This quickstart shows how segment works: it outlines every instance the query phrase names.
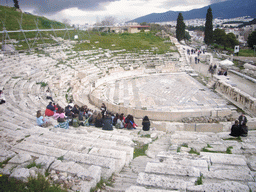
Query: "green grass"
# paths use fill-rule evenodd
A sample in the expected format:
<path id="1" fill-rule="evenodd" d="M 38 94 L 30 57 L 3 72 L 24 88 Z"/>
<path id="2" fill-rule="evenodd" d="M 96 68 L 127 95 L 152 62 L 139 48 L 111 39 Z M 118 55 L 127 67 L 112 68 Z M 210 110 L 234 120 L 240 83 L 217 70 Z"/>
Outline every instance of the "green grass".
<path id="1" fill-rule="evenodd" d="M 146 153 L 145 153 L 148 148 L 148 144 L 143 145 L 137 144 L 137 145 L 134 149 L 133 159 L 139 156 L 146 156 Z"/>
<path id="2" fill-rule="evenodd" d="M 203 174 L 200 174 L 200 178 L 199 176 L 195 182 L 195 185 L 202 185 L 203 183 Z"/>
<path id="3" fill-rule="evenodd" d="M 188 144 L 186 143 L 184 143 L 180 146 L 184 147 L 188 147 Z"/>
<path id="4" fill-rule="evenodd" d="M 114 186 L 112 185 L 113 183 L 113 173 L 112 176 L 107 180 L 106 180 L 102 178 L 101 179 L 94 188 L 90 189 L 90 192 L 96 192 L 100 189 L 103 189 L 104 188 L 104 184 L 107 186 Z"/>
<path id="5" fill-rule="evenodd" d="M 242 142 L 242 140 L 240 136 L 238 137 L 233 137 L 235 138 L 231 137 L 233 138 L 227 138 L 222 140 L 231 140 L 235 141 Z"/>
<path id="6" fill-rule="evenodd" d="M 252 49 L 240 49 L 239 52 L 238 56 L 253 57 L 255 57 L 256 55 L 254 55 L 254 50 Z"/>
<path id="7" fill-rule="evenodd" d="M 151 137 L 150 134 L 145 134 L 147 135 L 141 135 L 140 137 L 146 138 L 150 138 Z"/>
<path id="8" fill-rule="evenodd" d="M 8 162 L 11 158 L 7 158 L 5 161 L 1 162 L 0 163 L 0 168 L 3 168 L 3 165 L 7 164 Z"/>
<path id="9" fill-rule="evenodd" d="M 217 153 L 224 153 L 220 151 L 214 151 L 206 149 L 208 148 L 204 148 L 200 151 L 204 152 Z"/>
<path id="10" fill-rule="evenodd" d="M 64 160 L 64 156 L 61 156 L 56 159 L 58 160 L 62 160 L 60 161 Z"/>
<path id="11" fill-rule="evenodd" d="M 191 149 L 189 152 L 189 154 L 195 154 L 200 155 L 200 152 L 198 152 L 192 148 Z"/>
<path id="12" fill-rule="evenodd" d="M 29 169 L 33 167 L 36 167 L 40 169 L 42 166 L 41 164 L 37 164 L 34 162 L 33 162 L 28 165 L 27 166 L 28 170 Z"/>
<path id="13" fill-rule="evenodd" d="M 41 87 L 46 87 L 48 84 L 44 82 L 38 82 L 35 84 L 41 84 Z"/>
<path id="14" fill-rule="evenodd" d="M 55 185 L 51 185 L 47 179 L 44 176 L 40 175 L 39 174 L 37 178 L 29 178 L 27 183 L 17 180 L 13 178 L 10 178 L 6 175 L 2 175 L 0 178 L 0 191 L 5 192 L 10 192 L 14 191 L 21 192 L 37 192 L 41 191 L 48 192 L 65 192 L 68 190 L 61 189 L 59 186 Z"/>
<path id="15" fill-rule="evenodd" d="M 231 148 L 232 149 L 234 148 L 231 146 L 226 148 L 228 149 L 224 152 L 225 151 L 215 151 L 209 150 L 205 147 L 200 151 L 204 152 L 215 153 L 223 153 L 232 154 Z"/>
<path id="16" fill-rule="evenodd" d="M 179 146 L 177 149 L 177 153 L 179 153 L 181 151 L 181 147 Z"/>
<path id="17" fill-rule="evenodd" d="M 229 146 L 226 151 L 227 154 L 232 154 L 232 150 L 230 150 L 234 148 L 231 146 Z"/>
<path id="18" fill-rule="evenodd" d="M 100 48 L 114 50 L 120 50 L 125 49 L 126 51 L 133 52 L 138 52 L 141 50 L 150 50 L 154 47 L 158 48 L 153 52 L 156 54 L 162 54 L 167 52 L 167 51 L 171 52 L 170 47 L 170 46 L 174 46 L 170 43 L 164 43 L 165 39 L 156 36 L 152 33 L 140 33 L 132 34 L 128 33 L 118 34 L 111 33 L 107 34 L 103 33 L 99 34 L 94 32 L 91 32 L 90 39 L 90 43 L 82 43 L 75 45 L 75 51 L 92 50 L 94 46 L 96 49 Z M 100 43 L 95 43 L 95 42 L 99 42 Z M 111 45 L 115 44 L 115 46 Z"/>
<path id="19" fill-rule="evenodd" d="M 65 26 L 63 23 L 51 20 L 48 19 L 44 17 L 36 16 L 30 14 L 26 14 L 18 12 L 12 7 L 0 6 L 0 18 L 5 24 L 5 26 L 7 30 L 19 30 L 20 28 L 18 21 L 20 22 L 21 20 L 21 15 L 22 17 L 22 28 L 27 30 L 36 29 L 36 25 L 35 20 L 37 21 L 38 18 L 38 25 L 39 29 L 51 29 L 51 24 L 52 24 L 54 28 L 65 28 Z M 3 26 L 1 21 L 0 30 L 1 31 L 3 30 Z"/>

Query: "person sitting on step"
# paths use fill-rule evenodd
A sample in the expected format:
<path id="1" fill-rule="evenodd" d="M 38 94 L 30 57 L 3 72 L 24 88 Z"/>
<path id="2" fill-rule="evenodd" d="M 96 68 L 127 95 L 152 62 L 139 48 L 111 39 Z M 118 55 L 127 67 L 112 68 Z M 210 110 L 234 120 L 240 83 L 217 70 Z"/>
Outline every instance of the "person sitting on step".
<path id="1" fill-rule="evenodd" d="M 37 113 L 36 117 L 37 125 L 41 127 L 47 127 L 51 124 L 45 119 L 45 115 L 42 115 L 40 110 L 38 110 Z"/>
<path id="2" fill-rule="evenodd" d="M 150 122 L 148 116 L 146 116 L 143 118 L 142 125 L 143 125 L 142 129 L 145 131 L 149 131 L 150 129 Z"/>
<path id="3" fill-rule="evenodd" d="M 103 126 L 103 123 L 102 116 L 101 112 L 98 112 L 97 117 L 95 119 L 95 127 L 99 127 L 98 128 Z"/>
<path id="4" fill-rule="evenodd" d="M 112 119 L 109 113 L 107 112 L 104 118 L 103 119 L 103 125 L 102 130 L 113 130 L 112 121 Z"/>
<path id="5" fill-rule="evenodd" d="M 235 120 L 235 122 L 232 126 L 231 129 L 231 133 L 229 135 L 236 137 L 241 136 L 242 132 L 241 127 L 240 128 L 238 120 Z"/>
<path id="6" fill-rule="evenodd" d="M 49 103 L 46 108 L 45 113 L 46 116 L 53 116 L 55 112 L 55 110 L 54 106 L 52 102 L 49 102 Z"/>
<path id="7" fill-rule="evenodd" d="M 59 124 L 54 126 L 55 128 L 59 128 L 57 127 L 67 129 L 69 128 L 69 122 L 72 120 L 70 119 L 65 120 L 64 118 L 59 118 L 58 120 Z"/>

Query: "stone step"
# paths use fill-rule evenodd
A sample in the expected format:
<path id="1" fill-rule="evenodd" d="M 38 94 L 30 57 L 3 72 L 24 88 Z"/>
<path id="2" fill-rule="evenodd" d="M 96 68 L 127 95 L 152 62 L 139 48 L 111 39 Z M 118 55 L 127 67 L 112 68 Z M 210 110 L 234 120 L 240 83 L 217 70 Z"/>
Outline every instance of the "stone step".
<path id="1" fill-rule="evenodd" d="M 90 146 L 90 148 L 96 147 L 99 148 L 110 148 L 116 150 L 125 151 L 126 153 L 126 164 L 129 164 L 131 161 L 133 157 L 133 151 L 134 151 L 133 147 L 123 145 L 119 145 L 119 144 L 118 140 L 114 139 L 108 140 L 102 139 L 102 137 L 97 137 L 97 134 L 93 134 L 93 136 L 92 137 L 90 133 L 87 133 L 85 128 L 80 128 L 81 132 L 79 130 L 75 129 L 68 133 L 60 132 L 59 132 L 56 134 L 47 134 L 43 136 L 54 140 L 58 139 L 63 141 L 76 143 L 80 143 L 86 146 Z M 82 133 L 80 134 L 75 134 L 75 132 L 77 133 Z M 112 137 L 117 137 L 114 135 L 112 135 Z"/>
<path id="2" fill-rule="evenodd" d="M 134 146 L 134 141 L 133 143 L 132 138 L 126 136 L 116 135 L 110 133 L 105 131 L 106 132 L 92 132 L 89 134 L 87 134 L 91 137 L 96 137 L 101 139 L 106 140 L 116 141 L 117 143 L 118 144 L 128 146 L 132 146 L 130 147 Z"/>
<path id="3" fill-rule="evenodd" d="M 189 177 L 185 179 L 171 176 L 161 175 L 151 174 L 145 173 L 141 172 L 143 173 L 139 173 L 137 181 L 138 184 L 141 185 L 154 188 L 163 189 L 174 190 L 185 191 L 188 186 L 194 186 L 195 184 L 196 178 Z"/>
<path id="4" fill-rule="evenodd" d="M 117 151 L 117 150 L 102 148 L 104 149 L 98 148 L 94 148 L 90 150 L 88 154 L 97 156 L 101 157 L 105 157 L 112 158 L 116 160 L 115 169 L 116 171 L 114 172 L 119 173 L 121 171 L 124 166 L 126 162 L 126 152 L 122 151 Z"/>
<path id="5" fill-rule="evenodd" d="M 97 156 L 93 155 L 84 154 L 76 152 L 68 151 L 64 156 L 64 160 L 72 161 L 83 164 L 90 165 L 100 166 L 102 168 L 102 172 L 101 177 L 105 179 L 108 179 L 113 173 L 117 171 L 115 167 L 116 161 L 116 160 L 112 158 L 102 157 Z"/>
<path id="6" fill-rule="evenodd" d="M 191 177 L 200 177 L 200 171 L 198 168 L 194 167 L 185 166 L 173 164 L 157 163 L 152 163 L 148 162 L 145 171 L 145 173 L 154 174 L 168 175 L 177 176 L 181 176 L 186 177 L 184 176 Z M 208 171 L 208 167 L 207 166 L 206 171 Z"/>
<path id="7" fill-rule="evenodd" d="M 249 185 L 242 184 L 238 182 L 232 181 L 223 181 L 225 182 L 208 183 L 200 185 L 194 186 L 196 185 L 192 186 L 192 185 L 187 187 L 186 191 L 188 192 L 201 191 L 199 192 L 208 191 L 241 191 L 246 192 L 253 191 L 247 186 Z"/>
<path id="8" fill-rule="evenodd" d="M 112 158 L 103 157 L 87 154 L 71 151 L 46 146 L 33 143 L 28 143 L 30 142 L 23 141 L 23 142 L 16 145 L 12 148 L 12 151 L 19 153 L 25 152 L 37 157 L 42 156 L 40 155 L 50 156 L 68 161 L 76 162 L 76 163 L 88 165 L 94 165 L 102 167 L 102 176 L 104 179 L 108 179 L 116 170 L 115 169 L 116 160 Z"/>
<path id="9" fill-rule="evenodd" d="M 149 189 L 144 187 L 138 186 L 132 186 L 130 187 L 124 191 L 127 192 L 178 192 L 175 190 L 169 190 L 155 189 Z"/>

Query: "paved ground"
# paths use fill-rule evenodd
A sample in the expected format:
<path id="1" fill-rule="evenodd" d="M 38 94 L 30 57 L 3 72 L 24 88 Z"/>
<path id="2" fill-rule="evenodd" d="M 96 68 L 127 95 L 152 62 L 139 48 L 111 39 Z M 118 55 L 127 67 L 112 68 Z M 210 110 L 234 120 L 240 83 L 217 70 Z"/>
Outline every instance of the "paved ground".
<path id="1" fill-rule="evenodd" d="M 187 110 L 195 109 L 206 109 L 220 107 L 228 107 L 224 104 L 226 103 L 224 99 L 222 99 L 213 92 L 208 89 L 186 73 L 173 73 L 169 74 L 151 75 L 140 77 L 135 78 L 118 80 L 114 82 L 110 82 L 97 88 L 97 90 L 101 90 L 101 98 L 109 101 L 116 104 L 122 104 L 126 107 L 130 107 L 140 109 L 145 109 L 155 111 Z"/>
<path id="2" fill-rule="evenodd" d="M 256 83 L 254 83 L 237 75 L 230 72 L 228 72 L 228 75 L 229 79 L 228 83 L 231 84 L 241 90 L 245 92 L 251 96 L 256 97 Z M 192 63 L 191 65 L 194 70 L 206 77 L 210 77 L 210 75 L 208 71 L 209 67 L 209 65 L 199 62 L 201 63 L 197 64 Z M 216 60 L 215 62 L 217 62 Z"/>

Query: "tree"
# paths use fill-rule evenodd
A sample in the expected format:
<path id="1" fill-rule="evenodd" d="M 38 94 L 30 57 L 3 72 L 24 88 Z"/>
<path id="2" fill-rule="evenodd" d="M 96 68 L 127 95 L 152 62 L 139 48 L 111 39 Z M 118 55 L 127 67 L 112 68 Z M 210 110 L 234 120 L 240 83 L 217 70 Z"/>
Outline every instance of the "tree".
<path id="1" fill-rule="evenodd" d="M 180 41 L 185 38 L 185 22 L 184 24 L 182 13 L 179 13 L 177 20 L 176 31 L 176 37 L 178 40 L 179 41 Z"/>
<path id="2" fill-rule="evenodd" d="M 254 45 L 256 45 L 256 31 L 252 32 L 248 37 L 248 38 L 247 42 L 249 47 L 253 48 Z"/>
<path id="3" fill-rule="evenodd" d="M 213 42 L 217 44 L 222 45 L 225 47 L 225 44 L 224 46 L 226 39 L 226 34 L 224 30 L 220 29 L 215 29 L 213 33 Z"/>
<path id="4" fill-rule="evenodd" d="M 226 35 L 225 30 L 219 29 L 215 29 L 213 33 L 213 42 L 217 44 L 222 45 L 223 45 L 225 50 L 226 47 L 233 48 L 234 48 L 234 46 L 239 44 L 239 43 L 236 38 L 236 37 L 233 33 L 229 33 L 227 34 Z"/>
<path id="5" fill-rule="evenodd" d="M 190 32 L 185 31 L 185 38 L 186 40 L 190 40 L 191 38 L 190 34 L 188 33 Z"/>
<path id="6" fill-rule="evenodd" d="M 18 9 L 21 9 L 19 7 L 18 0 L 13 0 L 14 4 L 14 7 Z"/>
<path id="7" fill-rule="evenodd" d="M 237 46 L 239 44 L 238 40 L 237 40 L 235 35 L 232 33 L 228 33 L 226 36 L 226 47 L 234 48 L 236 44 Z"/>
<path id="8" fill-rule="evenodd" d="M 212 10 L 210 6 L 207 11 L 206 19 L 205 28 L 205 33 L 204 42 L 208 45 L 212 43 L 213 43 L 213 28 L 212 19 L 213 21 Z"/>
<path id="9" fill-rule="evenodd" d="M 104 26 L 111 26 L 115 24 L 117 20 L 116 19 L 115 17 L 111 16 L 107 16 L 101 21 L 101 25 Z"/>

